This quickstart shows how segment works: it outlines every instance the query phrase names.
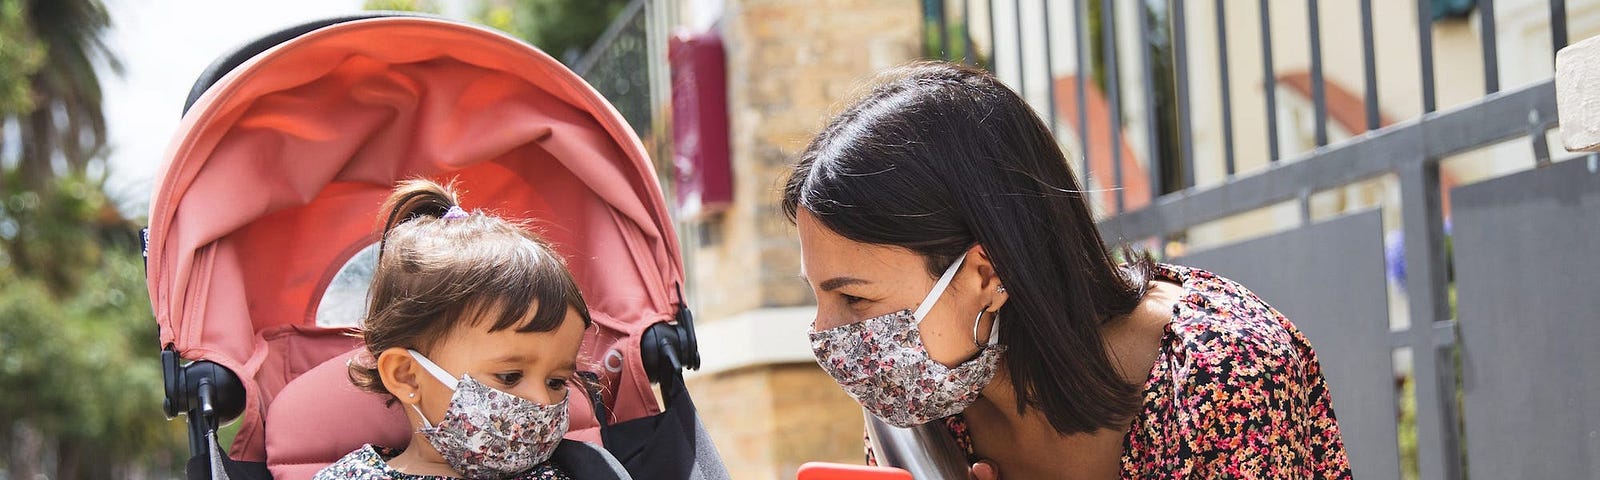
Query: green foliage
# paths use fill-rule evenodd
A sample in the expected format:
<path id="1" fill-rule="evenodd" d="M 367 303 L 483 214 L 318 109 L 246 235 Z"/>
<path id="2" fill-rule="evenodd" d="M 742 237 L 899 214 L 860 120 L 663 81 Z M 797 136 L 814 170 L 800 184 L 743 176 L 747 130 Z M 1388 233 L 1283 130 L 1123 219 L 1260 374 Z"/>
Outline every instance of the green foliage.
<path id="1" fill-rule="evenodd" d="M 0 116 L 32 112 L 34 105 L 31 97 L 30 78 L 43 64 L 45 51 L 33 33 L 25 16 L 23 0 L 0 0 Z"/>
<path id="2" fill-rule="evenodd" d="M 15 133 L 0 141 L 15 141 L 0 152 L 0 223 L 0 393 L 0 448 L 0 477 L 106 478 L 117 475 L 168 474 L 181 468 L 183 423 L 167 421 L 161 413 L 161 375 L 156 357 L 156 326 L 149 307 L 135 225 L 121 217 L 104 193 L 102 167 L 106 152 L 106 130 L 99 73 L 121 69 L 101 39 L 111 20 L 100 0 L 0 0 L 0 127 Z"/>
<path id="3" fill-rule="evenodd" d="M 46 188 L 35 190 L 23 185 L 20 176 L 8 172 L 3 190 L 7 195 L 0 199 L 0 264 L 18 275 L 39 282 L 55 297 L 66 296 L 81 289 L 86 277 L 100 273 L 96 268 L 103 262 L 107 244 L 116 243 L 123 249 L 133 249 L 137 239 L 130 225 L 119 218 L 98 184 L 75 176 L 58 179 Z"/>
<path id="4" fill-rule="evenodd" d="M 6 188 L 7 194 L 0 202 L 0 238 L 6 246 L 0 254 L 0 327 L 0 391 L 26 393 L 0 396 L 0 434 L 21 426 L 35 430 L 53 443 L 60 457 L 59 477 L 74 469 L 84 476 L 119 465 L 161 469 L 173 469 L 183 451 L 181 422 L 168 422 L 161 413 L 161 374 L 155 358 L 156 330 L 145 288 L 142 262 L 131 224 L 104 215 L 110 205 L 98 184 L 78 177 L 62 177 L 44 192 Z M 74 453 L 93 453 L 76 459 Z"/>
<path id="5" fill-rule="evenodd" d="M 492 27 L 506 31 L 525 40 L 552 55 L 569 63 L 579 57 L 594 44 L 616 16 L 627 6 L 629 0 L 485 0 L 478 16 L 478 20 Z"/>
<path id="6" fill-rule="evenodd" d="M 974 50 L 969 58 L 967 50 L 968 45 L 966 37 L 968 33 L 968 26 L 965 18 L 951 19 L 951 23 L 947 25 L 945 34 L 941 35 L 936 20 L 926 18 L 924 27 L 923 52 L 924 57 L 956 62 L 972 61 L 980 68 L 993 68 L 990 60 L 984 52 Z M 940 44 L 945 40 L 949 42 L 948 47 Z"/>
<path id="7" fill-rule="evenodd" d="M 438 4 L 432 0 L 365 0 L 363 6 L 364 10 L 395 11 L 419 12 L 436 14 L 441 13 Z"/>
<path id="8" fill-rule="evenodd" d="M 18 157 L 5 159 L 5 165 L 15 164 L 23 185 L 30 190 L 45 189 L 56 176 L 87 174 L 90 166 L 105 157 L 107 136 L 98 69 L 120 72 L 120 64 L 110 54 L 102 38 L 110 23 L 109 15 L 100 0 L 0 0 L 0 56 L 0 72 L 0 97 L 6 108 L 0 110 L 0 126 L 13 126 L 19 134 Z"/>

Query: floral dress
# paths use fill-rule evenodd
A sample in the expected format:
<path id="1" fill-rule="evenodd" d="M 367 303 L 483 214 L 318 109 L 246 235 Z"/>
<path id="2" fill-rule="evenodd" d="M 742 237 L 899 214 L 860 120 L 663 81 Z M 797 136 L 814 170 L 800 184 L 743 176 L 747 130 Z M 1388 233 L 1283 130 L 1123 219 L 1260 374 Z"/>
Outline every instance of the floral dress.
<path id="1" fill-rule="evenodd" d="M 417 475 L 406 474 L 390 467 L 386 461 L 401 453 L 396 450 L 369 445 L 365 445 L 315 474 L 314 480 L 454 480 L 452 477 Z M 515 480 L 572 480 L 569 476 L 556 467 L 553 463 L 547 461 L 522 474 L 512 477 Z"/>
<path id="2" fill-rule="evenodd" d="M 1184 291 L 1164 332 L 1158 357 L 1143 388 L 1142 412 L 1134 418 L 1123 442 L 1121 478 L 1348 479 L 1351 473 L 1327 386 L 1312 348 L 1301 332 L 1286 318 L 1240 284 L 1199 269 L 1163 264 L 1155 269 L 1158 279 L 1180 284 Z M 978 461 L 965 420 L 958 414 L 942 420 L 971 461 Z M 868 464 L 877 464 L 869 447 Z"/>

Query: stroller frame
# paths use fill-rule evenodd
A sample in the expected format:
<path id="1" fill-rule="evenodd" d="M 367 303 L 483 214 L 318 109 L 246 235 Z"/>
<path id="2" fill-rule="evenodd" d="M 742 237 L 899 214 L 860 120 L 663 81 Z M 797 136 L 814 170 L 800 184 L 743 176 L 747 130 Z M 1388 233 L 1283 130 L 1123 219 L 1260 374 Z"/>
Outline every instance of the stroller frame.
<path id="1" fill-rule="evenodd" d="M 186 416 L 190 453 L 189 478 L 270 478 L 265 462 L 248 462 L 231 459 L 218 445 L 217 432 L 220 426 L 238 418 L 245 410 L 247 401 L 245 384 L 233 370 L 210 360 L 199 360 L 186 363 L 175 346 L 170 342 L 163 345 L 160 352 L 164 383 L 164 413 L 169 419 Z M 677 298 L 672 321 L 652 324 L 640 335 L 639 358 L 650 383 L 657 383 L 670 376 L 680 375 L 683 368 L 698 369 L 700 361 L 692 314 L 682 298 L 681 285 L 673 285 Z M 445 20 L 432 15 L 392 12 L 377 12 L 324 19 L 284 28 L 253 41 L 217 59 L 197 78 L 186 99 L 183 109 L 185 115 L 211 87 L 242 64 L 274 47 L 313 31 L 347 22 L 392 17 L 409 17 Z M 599 397 L 594 397 L 595 413 L 603 429 L 611 422 Z M 150 244 L 148 228 L 141 234 L 148 263 Z"/>

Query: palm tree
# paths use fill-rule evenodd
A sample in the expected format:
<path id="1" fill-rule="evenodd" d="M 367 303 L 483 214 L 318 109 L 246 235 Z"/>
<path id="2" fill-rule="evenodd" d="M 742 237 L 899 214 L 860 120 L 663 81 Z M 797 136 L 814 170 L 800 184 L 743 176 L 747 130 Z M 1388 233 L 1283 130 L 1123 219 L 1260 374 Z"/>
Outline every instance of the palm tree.
<path id="1" fill-rule="evenodd" d="M 150 346 L 144 343 L 156 335 L 144 296 L 135 228 L 117 212 L 103 194 L 103 164 L 108 146 L 99 70 L 121 73 L 102 38 L 111 23 L 101 0 L 0 0 L 0 129 L 14 145 L 0 144 L 0 286 L 0 349 L 8 362 L 0 375 L 0 405 L 0 477 L 111 478 L 116 469 L 171 464 L 165 452 L 178 452 L 168 423 L 158 414 L 160 373 L 153 365 L 135 363 Z M 108 375 L 106 365 L 123 365 Z"/>
<path id="2" fill-rule="evenodd" d="M 46 189 L 55 177 L 68 174 L 85 175 L 92 163 L 104 159 L 106 152 L 106 123 L 102 108 L 102 93 L 96 62 L 101 60 L 113 73 L 120 73 L 122 67 L 111 55 L 102 37 L 110 25 L 109 16 L 101 0 L 1 0 L 3 9 L 21 13 L 26 20 L 26 31 L 43 51 L 44 59 L 27 79 L 31 95 L 23 108 L 5 112 L 0 124 L 16 124 L 21 143 L 14 174 L 20 177 L 18 183 L 4 182 L 24 189 L 36 191 Z"/>
<path id="3" fill-rule="evenodd" d="M 46 279 L 56 291 L 71 290 L 89 258 L 65 251 L 51 238 L 57 229 L 48 229 L 33 221 L 67 198 L 52 192 L 64 176 L 90 180 L 90 185 L 98 188 L 100 181 L 88 178 L 96 170 L 89 168 L 106 157 L 107 135 L 98 66 L 120 74 L 120 64 L 113 58 L 102 38 L 110 24 L 108 12 L 100 0 L 0 0 L 0 73 L 0 109 L 0 130 L 16 131 L 17 146 L 0 145 L 0 175 L 0 217 L 16 227 L 14 231 L 0 236 L 0 249 L 11 269 Z M 91 233 L 101 225 L 126 230 L 127 224 L 110 206 L 106 224 L 82 226 Z"/>

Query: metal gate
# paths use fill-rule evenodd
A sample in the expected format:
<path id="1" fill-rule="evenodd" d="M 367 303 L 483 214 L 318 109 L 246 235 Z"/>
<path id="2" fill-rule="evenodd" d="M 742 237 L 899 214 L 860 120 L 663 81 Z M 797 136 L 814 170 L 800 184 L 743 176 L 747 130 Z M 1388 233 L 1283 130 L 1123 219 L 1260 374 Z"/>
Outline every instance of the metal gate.
<path id="1" fill-rule="evenodd" d="M 1092 186 L 1107 241 L 1147 246 L 1172 262 L 1210 269 L 1250 287 L 1302 327 L 1323 360 L 1356 478 L 1600 478 L 1600 338 L 1600 294 L 1594 281 L 1600 262 L 1600 159 L 1593 155 L 1553 160 L 1545 138 L 1557 119 L 1553 81 L 1548 77 L 1503 90 L 1493 0 L 1379 3 L 1380 10 L 1402 5 L 1413 17 L 1409 43 L 1384 42 L 1386 31 L 1375 29 L 1374 2 L 1213 1 L 1153 0 L 924 0 L 926 55 L 990 67 L 1032 102 L 1080 164 L 1074 166 Z M 1483 93 L 1440 110 L 1436 97 L 1434 23 L 1475 27 Z M 1416 94 L 1379 99 L 1379 65 L 1378 58 L 1401 47 L 1415 57 Z M 1324 47 L 1360 51 L 1361 93 L 1352 95 L 1325 81 Z M 1461 186 L 1441 188 L 1441 164 L 1465 153 L 1485 158 L 1499 171 Z M 1386 201 L 1314 215 L 1314 199 L 1357 185 L 1372 185 Z M 1288 145 L 1284 103 L 1298 101 L 1310 109 L 1304 152 Z M 1566 2 L 1550 0 L 1545 21 L 1551 55 L 1567 43 Z M 1273 61 L 1285 59 L 1283 39 L 1290 37 L 1309 72 L 1290 72 Z M 1318 16 L 1337 8 L 1359 9 L 1356 25 L 1333 25 Z M 1265 147 L 1264 166 L 1241 174 L 1240 150 Z M 1399 122 L 1384 119 L 1385 107 L 1402 104 L 1421 112 Z M 1201 230 L 1225 240 L 1185 250 Z M 1297 11 L 1292 31 L 1270 9 Z M 1266 109 L 1241 113 L 1241 91 L 1260 98 L 1242 99 Z M 1261 76 L 1245 79 L 1232 76 L 1242 63 Z M 1346 28 L 1350 37 L 1323 38 L 1328 27 Z M 1238 130 L 1235 123 L 1265 121 L 1260 130 Z M 1330 133 L 1330 121 L 1343 122 L 1345 139 Z M 1297 212 L 1289 216 L 1260 214 L 1264 210 Z M 1196 185 L 1206 171 L 1217 180 Z M 1242 36 L 1257 46 L 1240 50 Z"/>

